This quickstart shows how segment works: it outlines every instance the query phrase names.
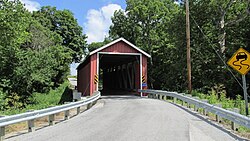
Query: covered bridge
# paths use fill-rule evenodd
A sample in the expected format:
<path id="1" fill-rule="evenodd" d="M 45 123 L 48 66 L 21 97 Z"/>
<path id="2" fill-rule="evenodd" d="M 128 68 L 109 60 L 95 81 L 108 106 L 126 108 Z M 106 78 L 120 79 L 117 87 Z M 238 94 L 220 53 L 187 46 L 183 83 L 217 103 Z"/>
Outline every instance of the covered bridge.
<path id="1" fill-rule="evenodd" d="M 127 92 L 134 92 L 138 89 L 147 88 L 147 59 L 151 56 L 140 49 L 125 39 L 124 38 L 120 38 L 116 40 L 93 51 L 89 55 L 77 68 L 77 87 L 78 91 L 82 92 L 82 95 L 92 95 L 96 91 L 102 91 L 102 94 L 112 94 L 114 93 L 123 94 Z"/>

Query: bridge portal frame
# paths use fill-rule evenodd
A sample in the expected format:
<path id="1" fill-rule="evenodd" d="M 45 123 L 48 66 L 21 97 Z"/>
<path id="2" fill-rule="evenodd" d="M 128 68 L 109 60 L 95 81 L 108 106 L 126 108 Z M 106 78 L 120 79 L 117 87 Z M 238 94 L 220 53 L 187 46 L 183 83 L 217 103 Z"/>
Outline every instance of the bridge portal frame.
<path id="1" fill-rule="evenodd" d="M 147 58 L 151 57 L 151 56 L 123 38 L 120 38 L 110 43 L 105 45 L 102 47 L 95 50 L 91 52 L 90 53 L 86 59 L 81 63 L 79 65 L 77 68 L 77 87 L 78 91 L 82 92 L 82 95 L 90 95 L 90 96 L 96 91 L 98 91 L 98 83 L 95 83 L 95 77 L 98 77 L 100 72 L 99 73 L 100 67 L 100 56 L 103 55 L 118 55 L 138 56 L 139 62 L 138 67 L 139 65 L 138 71 L 136 72 L 140 74 L 135 75 L 135 85 L 136 89 L 140 89 L 147 88 L 144 86 L 143 88 L 142 83 L 146 83 L 147 83 Z M 144 82 L 142 82 L 142 77 L 143 75 L 145 79 Z"/>
<path id="2" fill-rule="evenodd" d="M 112 52 L 97 52 L 97 68 L 96 66 L 97 70 L 97 75 L 99 75 L 99 69 L 100 71 L 99 65 L 100 67 L 99 63 L 100 65 L 100 59 L 99 61 L 100 54 L 104 54 L 105 56 L 105 54 L 110 55 L 127 55 L 132 56 L 130 55 L 135 56 L 139 56 L 140 60 L 139 59 L 140 65 L 139 64 L 140 68 L 139 71 L 140 71 L 139 75 L 142 76 L 142 67 L 143 69 L 142 60 L 142 54 L 140 53 L 128 53 Z M 139 86 L 141 90 L 142 88 L 142 77 L 140 77 Z M 98 84 L 98 83 L 97 83 L 96 88 L 97 92 L 99 87 Z"/>

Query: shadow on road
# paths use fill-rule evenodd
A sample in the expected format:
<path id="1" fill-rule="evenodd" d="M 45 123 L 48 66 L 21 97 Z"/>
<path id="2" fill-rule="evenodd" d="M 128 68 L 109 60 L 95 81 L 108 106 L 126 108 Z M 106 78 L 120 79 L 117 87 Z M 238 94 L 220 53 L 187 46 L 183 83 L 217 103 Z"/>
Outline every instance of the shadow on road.
<path id="1" fill-rule="evenodd" d="M 121 100 L 136 99 L 140 99 L 141 97 L 137 95 L 104 95 L 106 96 L 101 96 L 101 99 L 112 99 L 115 100 L 113 99 L 117 100 Z"/>

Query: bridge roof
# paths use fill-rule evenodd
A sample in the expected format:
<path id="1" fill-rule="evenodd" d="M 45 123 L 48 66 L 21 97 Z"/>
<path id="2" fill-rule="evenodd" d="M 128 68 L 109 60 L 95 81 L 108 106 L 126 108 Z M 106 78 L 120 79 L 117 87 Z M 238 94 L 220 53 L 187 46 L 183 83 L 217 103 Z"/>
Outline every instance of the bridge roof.
<path id="1" fill-rule="evenodd" d="M 104 49 L 109 47 L 114 44 L 120 42 L 118 41 L 122 41 L 129 45 L 129 46 L 133 48 L 144 55 L 148 57 L 152 57 L 150 55 L 134 45 L 135 44 L 130 43 L 130 42 L 123 38 L 119 38 L 111 42 L 110 43 L 103 46 L 89 53 L 91 54 L 89 54 L 90 56 Z"/>
<path id="2" fill-rule="evenodd" d="M 106 49 L 117 43 L 121 41 L 128 45 L 128 47 L 129 47 L 136 51 L 137 52 L 141 53 L 141 54 L 145 55 L 145 56 L 150 58 L 151 57 L 150 55 L 139 48 L 137 47 L 136 46 L 125 39 L 123 38 L 119 38 L 115 40 L 95 50 L 89 53 L 87 57 L 84 59 L 85 60 L 81 62 L 76 69 L 80 69 L 86 65 L 90 62 L 90 57 L 97 53 L 98 52 L 104 51 L 105 53 L 105 49 Z M 113 50 L 112 47 L 111 50 Z"/>

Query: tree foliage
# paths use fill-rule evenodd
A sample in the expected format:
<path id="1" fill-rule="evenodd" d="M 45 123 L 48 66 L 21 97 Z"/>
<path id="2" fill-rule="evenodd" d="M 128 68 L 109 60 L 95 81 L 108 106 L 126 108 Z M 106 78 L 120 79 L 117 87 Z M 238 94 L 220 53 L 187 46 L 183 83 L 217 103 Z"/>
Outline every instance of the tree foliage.
<path id="1" fill-rule="evenodd" d="M 52 31 L 55 32 L 61 36 L 63 41 L 60 43 L 64 46 L 72 50 L 72 54 L 74 61 L 78 62 L 81 58 L 81 56 L 84 52 L 84 48 L 86 47 L 86 37 L 82 32 L 82 28 L 78 25 L 77 21 L 74 17 L 72 12 L 68 10 L 58 10 L 54 7 L 46 6 L 47 7 L 42 7 L 39 11 L 35 12 L 34 11 L 33 17 L 37 20 L 44 26 L 48 28 Z"/>
<path id="2" fill-rule="evenodd" d="M 39 92 L 44 93 L 59 86 L 59 84 L 63 83 L 66 77 L 69 73 L 69 64 L 74 60 L 78 60 L 83 53 L 83 47 L 85 47 L 86 38 L 84 34 L 82 34 L 82 28 L 78 25 L 71 12 L 67 10 L 60 11 L 49 7 L 43 7 L 40 11 L 31 13 L 26 10 L 21 2 L 17 0 L 12 1 L 6 0 L 0 1 L 0 83 L 0 97 L 6 99 L 0 103 L 0 109 L 13 106 L 17 108 L 24 107 L 26 103 L 31 102 L 33 92 Z M 48 11 L 57 14 L 54 16 L 53 14 L 45 16 Z"/>
<path id="3" fill-rule="evenodd" d="M 150 88 L 183 91 L 187 89 L 186 51 L 185 7 L 182 2 L 178 4 L 171 0 L 127 0 L 127 6 L 125 11 L 116 11 L 112 19 L 113 24 L 110 28 L 110 34 L 111 38 L 123 37 L 149 53 L 152 57 L 152 61 L 149 65 Z M 193 88 L 206 92 L 214 86 L 222 84 L 231 96 L 241 93 L 241 89 L 228 70 L 222 61 L 226 62 L 239 47 L 244 47 L 249 51 L 249 2 L 244 0 L 223 0 L 219 1 L 213 0 L 192 0 L 190 4 L 191 38 L 192 75 Z M 241 78 L 237 75 L 238 79 Z"/>
<path id="4" fill-rule="evenodd" d="M 111 42 L 111 39 L 107 38 L 105 38 L 103 42 L 94 42 L 90 43 L 87 47 L 89 52 L 94 51 L 94 50 L 103 46 Z"/>

